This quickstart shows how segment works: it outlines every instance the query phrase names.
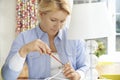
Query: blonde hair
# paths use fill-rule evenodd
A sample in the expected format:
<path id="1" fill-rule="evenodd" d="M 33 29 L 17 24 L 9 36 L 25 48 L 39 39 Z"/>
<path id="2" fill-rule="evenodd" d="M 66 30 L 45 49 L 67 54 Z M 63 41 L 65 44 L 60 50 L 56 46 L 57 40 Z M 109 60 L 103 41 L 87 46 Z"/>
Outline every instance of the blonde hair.
<path id="1" fill-rule="evenodd" d="M 70 10 L 70 6 L 67 1 L 68 0 L 39 0 L 38 3 L 38 13 L 37 11 L 38 18 L 40 18 L 39 14 L 40 16 L 40 12 L 45 13 L 52 11 L 61 10 L 62 10 L 68 13 L 68 15 L 69 15 L 71 11 Z"/>

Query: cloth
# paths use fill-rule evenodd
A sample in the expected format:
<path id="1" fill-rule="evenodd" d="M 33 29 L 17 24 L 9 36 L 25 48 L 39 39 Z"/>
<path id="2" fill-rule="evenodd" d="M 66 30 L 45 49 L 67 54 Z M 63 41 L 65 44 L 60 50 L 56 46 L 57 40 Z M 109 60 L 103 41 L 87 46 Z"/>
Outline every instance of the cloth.
<path id="1" fill-rule="evenodd" d="M 57 51 L 58 54 L 62 63 L 65 64 L 69 61 L 74 69 L 78 71 L 79 70 L 84 72 L 85 73 L 89 68 L 87 58 L 86 47 L 84 42 L 79 40 L 67 40 L 67 34 L 66 36 L 67 31 L 65 27 L 64 29 L 61 29 L 58 34 L 55 38 L 55 40 L 54 40 Z M 49 47 L 49 42 L 47 33 L 45 33 L 38 27 L 40 26 L 36 26 L 36 27 L 30 30 L 20 33 L 16 39 L 14 41 L 11 47 L 11 49 L 4 65 L 2 68 L 2 76 L 4 80 L 16 80 L 19 75 L 21 71 L 16 71 L 12 70 L 9 66 L 10 61 L 24 44 L 26 44 L 36 39 L 40 39 L 46 43 Z M 27 55 L 25 60 L 28 65 L 29 71 L 29 78 L 32 79 L 46 79 L 44 78 L 50 77 L 50 56 L 46 54 L 44 54 L 44 55 L 38 52 L 32 52 Z"/>
<path id="2" fill-rule="evenodd" d="M 10 60 L 9 64 L 9 68 L 17 72 L 17 71 L 21 71 L 23 67 L 25 60 L 25 58 L 23 58 L 18 54 L 20 53 L 16 53 Z"/>
<path id="3" fill-rule="evenodd" d="M 55 76 L 55 77 L 53 77 L 53 80 L 54 78 L 61 78 L 61 79 L 65 79 L 65 76 L 63 75 L 62 70 L 63 69 L 63 65 L 53 58 L 51 57 L 51 78 L 52 76 Z M 60 60 L 58 53 L 53 53 L 54 56 L 58 59 Z M 58 75 L 56 75 L 57 73 Z M 61 72 L 60 71 L 61 71 Z M 60 72 L 60 73 L 59 73 Z M 55 75 L 56 75 L 56 76 Z"/>

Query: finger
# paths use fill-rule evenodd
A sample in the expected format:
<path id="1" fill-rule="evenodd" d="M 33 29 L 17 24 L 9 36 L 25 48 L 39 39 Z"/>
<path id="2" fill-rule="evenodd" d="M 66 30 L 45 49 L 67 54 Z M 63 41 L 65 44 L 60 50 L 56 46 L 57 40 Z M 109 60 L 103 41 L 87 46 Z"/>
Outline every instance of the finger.
<path id="1" fill-rule="evenodd" d="M 38 46 L 39 47 L 36 47 L 35 51 L 38 51 L 39 53 L 43 53 L 42 49 Z"/>
<path id="2" fill-rule="evenodd" d="M 42 53 L 46 53 L 45 47 L 44 46 L 40 46 L 39 49 L 41 52 Z"/>
<path id="3" fill-rule="evenodd" d="M 46 44 L 44 42 L 39 39 L 38 40 L 37 38 L 36 43 L 41 51 L 39 52 L 43 53 L 46 53 Z"/>
<path id="4" fill-rule="evenodd" d="M 71 67 L 70 62 L 67 63 L 63 66 L 66 67 L 70 67 L 70 65 Z"/>
<path id="5" fill-rule="evenodd" d="M 73 78 L 75 75 L 75 73 L 71 73 L 65 76 L 68 78 Z"/>
<path id="6" fill-rule="evenodd" d="M 39 49 L 39 53 L 42 53 L 41 49 L 40 51 Z"/>
<path id="7" fill-rule="evenodd" d="M 64 65 L 64 69 L 62 70 L 66 71 L 72 68 L 69 62 L 68 63 Z"/>
<path id="8" fill-rule="evenodd" d="M 39 41 L 40 44 L 39 44 L 42 49 L 42 53 L 51 53 L 51 50 L 47 44 L 40 40 Z"/>
<path id="9" fill-rule="evenodd" d="M 51 49 L 49 48 L 47 44 L 45 44 L 46 52 L 47 53 L 51 53 Z"/>
<path id="10" fill-rule="evenodd" d="M 68 62 L 67 64 L 65 64 L 63 71 L 63 73 L 67 78 L 71 78 L 75 76 L 71 76 L 74 75 L 75 71 Z"/>
<path id="11" fill-rule="evenodd" d="M 45 53 L 44 52 L 42 48 L 39 48 L 39 52 L 41 53 Z"/>
<path id="12" fill-rule="evenodd" d="M 45 43 L 41 42 L 40 43 L 39 41 L 38 46 L 41 51 L 41 53 L 46 53 L 46 48 Z"/>
<path id="13" fill-rule="evenodd" d="M 70 72 L 71 67 L 69 63 L 68 63 L 64 65 L 63 72 L 65 75 L 69 70 Z"/>
<path id="14" fill-rule="evenodd" d="M 35 51 L 37 51 L 41 53 L 45 53 L 45 49 L 43 45 L 44 44 L 38 43 L 37 43 L 35 47 Z"/>
<path id="15" fill-rule="evenodd" d="M 66 67 L 68 68 L 65 68 L 63 73 L 66 77 L 68 74 L 74 73 L 76 71 L 72 68 L 70 67 Z"/>
<path id="16" fill-rule="evenodd" d="M 42 42 L 41 47 L 43 51 L 43 53 L 51 53 L 51 50 L 46 43 Z"/>
<path id="17" fill-rule="evenodd" d="M 75 71 L 72 69 L 68 69 L 70 70 L 65 71 L 64 74 L 67 75 L 73 73 Z"/>
<path id="18" fill-rule="evenodd" d="M 70 70 L 71 69 L 68 65 L 68 67 L 64 67 L 63 71 L 64 73 Z"/>

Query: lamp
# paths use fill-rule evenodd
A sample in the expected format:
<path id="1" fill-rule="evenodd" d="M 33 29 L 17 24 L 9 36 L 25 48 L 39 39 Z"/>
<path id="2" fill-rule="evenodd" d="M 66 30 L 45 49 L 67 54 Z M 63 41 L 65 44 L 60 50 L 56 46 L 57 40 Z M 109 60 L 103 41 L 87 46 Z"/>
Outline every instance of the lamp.
<path id="1" fill-rule="evenodd" d="M 70 26 L 68 32 L 68 39 L 74 40 L 77 39 L 90 39 L 104 37 L 110 37 L 113 31 L 113 30 L 112 26 L 113 28 L 112 16 L 110 15 L 105 3 L 103 2 L 99 2 L 97 3 L 91 3 L 77 4 L 73 5 L 71 20 Z M 92 56 L 90 56 L 90 63 L 91 61 L 90 65 L 91 63 L 90 67 L 92 67 Z M 92 77 L 93 77 L 92 73 L 92 69 L 91 71 L 91 79 L 89 80 L 93 80 Z"/>
<path id="2" fill-rule="evenodd" d="M 68 31 L 68 39 L 88 39 L 102 37 L 107 37 L 111 35 L 111 32 L 113 32 L 112 23 L 113 23 L 112 21 L 112 17 L 109 13 L 105 3 L 103 2 L 99 2 L 97 3 L 91 3 L 77 4 L 73 5 L 71 20 L 70 27 Z"/>

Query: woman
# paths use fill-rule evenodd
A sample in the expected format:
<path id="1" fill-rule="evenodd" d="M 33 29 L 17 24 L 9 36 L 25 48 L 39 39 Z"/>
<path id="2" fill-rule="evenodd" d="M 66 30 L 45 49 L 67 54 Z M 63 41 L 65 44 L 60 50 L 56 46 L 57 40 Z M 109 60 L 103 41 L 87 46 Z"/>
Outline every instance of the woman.
<path id="1" fill-rule="evenodd" d="M 39 3 L 38 13 L 38 17 L 40 22 L 40 24 L 34 28 L 28 31 L 20 33 L 13 43 L 9 54 L 5 63 L 2 69 L 2 75 L 4 80 L 16 80 L 22 70 L 24 63 L 26 62 L 28 66 L 29 72 L 29 79 L 48 79 L 52 76 L 54 76 L 57 72 L 61 71 L 60 70 L 62 66 L 62 72 L 58 75 L 57 76 L 62 79 L 79 80 L 83 79 L 84 75 L 88 68 L 88 65 L 86 60 L 85 45 L 82 41 L 74 40 L 67 40 L 67 39 L 66 35 L 67 31 L 66 27 L 63 27 L 67 17 L 70 13 L 69 4 L 68 6 L 67 0 L 41 0 Z M 49 56 L 51 55 L 51 54 L 57 57 L 61 61 L 62 65 L 56 60 Z"/>

